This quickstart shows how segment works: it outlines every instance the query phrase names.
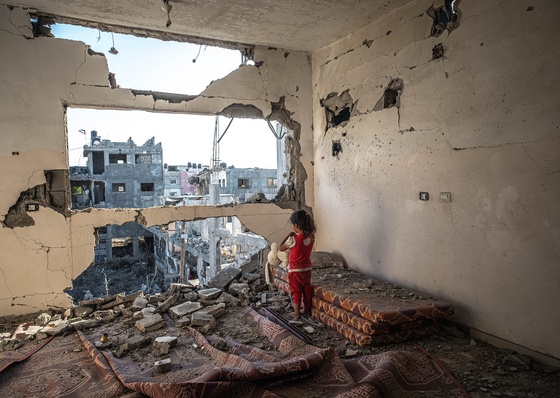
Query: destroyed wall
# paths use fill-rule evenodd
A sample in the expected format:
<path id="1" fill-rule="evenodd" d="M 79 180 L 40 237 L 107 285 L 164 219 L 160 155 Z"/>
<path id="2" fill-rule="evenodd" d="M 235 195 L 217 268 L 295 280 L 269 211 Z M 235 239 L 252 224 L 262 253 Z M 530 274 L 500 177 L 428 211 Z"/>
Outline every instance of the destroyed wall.
<path id="1" fill-rule="evenodd" d="M 282 122 L 304 138 L 292 144 L 288 159 L 293 169 L 291 198 L 296 201 L 312 200 L 313 192 L 311 162 L 311 64 L 308 54 L 273 49 L 253 48 L 255 66 L 242 66 L 223 79 L 213 81 L 201 95 L 175 95 L 111 88 L 105 56 L 88 51 L 84 43 L 47 37 L 34 37 L 28 13 L 19 8 L 0 5 L 0 51 L 2 58 L 0 65 L 0 130 L 3 142 L 0 148 L 0 308 L 0 315 L 34 312 L 52 306 L 68 307 L 71 303 L 62 290 L 72 285 L 72 280 L 89 266 L 94 259 L 95 227 L 137 221 L 147 226 L 165 224 L 175 220 L 188 220 L 236 215 L 247 228 L 271 241 L 280 241 L 289 229 L 287 221 L 292 210 L 272 204 L 257 204 L 219 207 L 207 206 L 183 208 L 121 209 L 96 209 L 71 213 L 65 205 L 55 201 L 40 201 L 34 212 L 26 211 L 23 205 L 33 199 L 19 193 L 46 185 L 46 178 L 52 170 L 68 170 L 64 106 L 207 114 L 226 114 L 238 117 L 269 117 Z M 16 203 L 20 203 L 13 223 L 6 225 L 6 216 Z M 296 207 L 296 202 L 283 207 Z"/>
<path id="2" fill-rule="evenodd" d="M 549 38 L 560 36 L 558 5 L 545 1 L 456 1 L 457 20 L 452 28 L 435 29 L 429 10 L 445 2 L 415 0 L 365 27 L 313 54 L 315 199 L 314 210 L 318 227 L 317 249 L 343 254 L 350 267 L 451 302 L 457 310 L 454 319 L 476 330 L 554 357 L 560 357 L 560 313 L 553 308 L 560 299 L 560 269 L 557 264 L 560 247 L 560 77 L 557 67 L 560 57 Z M 420 192 L 429 192 L 429 201 L 420 200 Z"/>

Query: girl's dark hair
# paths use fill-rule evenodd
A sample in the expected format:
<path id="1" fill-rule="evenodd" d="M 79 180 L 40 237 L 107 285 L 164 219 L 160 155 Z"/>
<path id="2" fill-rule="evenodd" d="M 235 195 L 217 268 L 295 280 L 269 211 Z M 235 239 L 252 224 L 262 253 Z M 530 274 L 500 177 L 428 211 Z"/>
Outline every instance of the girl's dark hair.
<path id="1" fill-rule="evenodd" d="M 299 228 L 307 235 L 314 234 L 316 230 L 314 222 L 310 215 L 304 210 L 299 210 L 292 213 L 290 218 L 290 222 L 295 225 Z"/>

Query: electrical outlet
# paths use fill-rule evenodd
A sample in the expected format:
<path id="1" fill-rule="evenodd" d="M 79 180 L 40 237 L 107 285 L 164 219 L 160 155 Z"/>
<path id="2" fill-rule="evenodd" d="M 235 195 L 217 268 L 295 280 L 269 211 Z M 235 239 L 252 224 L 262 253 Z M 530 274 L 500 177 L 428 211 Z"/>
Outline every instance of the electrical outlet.
<path id="1" fill-rule="evenodd" d="M 442 203 L 450 203 L 451 201 L 451 193 L 449 192 L 440 192 L 440 196 L 439 201 Z"/>
<path id="2" fill-rule="evenodd" d="M 419 195 L 419 199 L 422 201 L 428 201 L 429 199 L 429 193 L 427 192 L 420 192 Z"/>
<path id="3" fill-rule="evenodd" d="M 29 203 L 25 205 L 26 211 L 31 212 L 38 211 L 39 209 L 39 204 Z"/>

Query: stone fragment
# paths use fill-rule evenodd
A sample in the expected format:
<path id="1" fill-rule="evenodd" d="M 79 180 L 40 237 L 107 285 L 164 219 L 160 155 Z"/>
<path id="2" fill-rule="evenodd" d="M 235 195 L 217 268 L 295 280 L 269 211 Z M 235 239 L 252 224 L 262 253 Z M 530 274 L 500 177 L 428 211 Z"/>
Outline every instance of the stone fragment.
<path id="1" fill-rule="evenodd" d="M 315 329 L 312 327 L 310 326 L 306 326 L 302 329 L 304 329 L 304 331 L 310 334 L 311 334 L 315 333 Z"/>
<path id="2" fill-rule="evenodd" d="M 141 313 L 143 317 L 147 317 L 156 313 L 156 308 L 154 307 L 149 306 L 149 307 L 144 308 L 139 312 Z"/>
<path id="3" fill-rule="evenodd" d="M 215 288 L 210 288 L 208 289 L 203 289 L 198 291 L 198 295 L 203 299 L 211 300 L 217 298 L 221 295 L 222 291 L 221 289 Z"/>
<path id="4" fill-rule="evenodd" d="M 206 325 L 210 325 L 210 328 L 214 328 L 216 325 L 216 321 L 214 317 L 212 315 L 201 312 L 196 312 L 191 315 L 191 326 L 199 326 L 203 327 Z"/>
<path id="5" fill-rule="evenodd" d="M 140 335 L 133 335 L 127 339 L 126 343 L 122 344 L 125 345 L 125 349 L 128 350 L 140 348 L 144 347 L 150 344 L 152 340 L 152 338 L 148 336 Z"/>
<path id="6" fill-rule="evenodd" d="M 187 293 L 191 291 L 192 291 L 193 286 L 192 285 L 177 283 L 171 283 L 170 288 L 170 292 L 169 290 L 170 295 L 172 295 L 176 293 Z"/>
<path id="7" fill-rule="evenodd" d="M 267 301 L 267 294 L 268 293 L 264 292 L 262 293 L 261 294 L 261 300 L 260 300 L 262 304 L 265 304 Z"/>
<path id="8" fill-rule="evenodd" d="M 102 323 L 98 320 L 94 319 L 89 319 L 85 320 L 81 320 L 73 322 L 70 323 L 70 325 L 73 329 L 77 331 L 81 331 L 90 328 L 96 327 L 100 325 Z"/>
<path id="9" fill-rule="evenodd" d="M 172 363 L 170 358 L 166 358 L 155 362 L 154 365 L 155 370 L 160 373 L 168 372 L 171 368 Z"/>
<path id="10" fill-rule="evenodd" d="M 235 307 L 239 305 L 241 301 L 237 298 L 229 294 L 224 292 L 220 296 L 216 301 L 216 303 L 224 303 L 228 304 L 233 307 Z"/>
<path id="11" fill-rule="evenodd" d="M 175 326 L 179 328 L 185 327 L 190 325 L 190 317 L 186 316 L 184 317 L 179 319 L 175 321 Z"/>
<path id="12" fill-rule="evenodd" d="M 202 304 L 198 302 L 187 301 L 187 302 L 180 304 L 170 308 L 169 312 L 173 318 L 177 319 L 190 314 L 202 308 Z"/>
<path id="13" fill-rule="evenodd" d="M 15 350 L 24 345 L 25 343 L 16 339 L 10 338 L 7 338 L 0 340 L 0 352 L 5 351 L 10 351 Z"/>
<path id="14" fill-rule="evenodd" d="M 143 332 L 149 332 L 157 330 L 164 327 L 165 323 L 164 319 L 158 314 L 154 314 L 139 320 L 137 320 L 135 324 L 136 328 Z"/>
<path id="15" fill-rule="evenodd" d="M 51 319 L 51 315 L 47 313 L 41 313 L 35 320 L 35 324 L 40 326 L 44 326 L 48 324 L 49 323 Z M 66 316 L 66 311 L 65 314 Z"/>
<path id="16" fill-rule="evenodd" d="M 74 314 L 74 316 L 85 318 L 94 312 L 92 308 L 83 306 L 78 306 L 80 307 L 75 307 L 73 308 Z"/>
<path id="17" fill-rule="evenodd" d="M 199 296 L 195 291 L 183 294 L 183 298 L 188 301 L 194 301 L 198 299 L 199 297 Z"/>
<path id="18" fill-rule="evenodd" d="M 224 290 L 228 289 L 229 285 L 235 280 L 239 279 L 242 274 L 242 270 L 233 266 L 230 266 L 225 268 L 220 271 L 208 282 L 208 286 Z"/>
<path id="19" fill-rule="evenodd" d="M 219 318 L 220 316 L 224 315 L 226 310 L 226 306 L 225 303 L 219 303 L 214 305 L 206 307 L 198 311 L 200 313 L 205 313 L 209 315 L 211 315 L 215 318 Z"/>
<path id="20" fill-rule="evenodd" d="M 145 308 L 148 303 L 148 299 L 147 301 L 144 297 L 140 297 L 140 296 L 135 298 L 133 303 L 131 307 L 131 310 L 140 310 L 144 308 Z"/>
<path id="21" fill-rule="evenodd" d="M 177 301 L 179 297 L 179 293 L 175 293 L 169 297 L 162 303 L 158 306 L 157 311 L 161 313 L 164 313 L 168 311 Z"/>
<path id="22" fill-rule="evenodd" d="M 42 330 L 44 326 L 31 325 L 33 324 L 25 323 L 18 326 L 14 332 L 12 338 L 20 341 L 31 340 L 35 338 L 38 332 Z"/>
<path id="23" fill-rule="evenodd" d="M 44 327 L 40 330 L 40 332 L 49 336 L 56 335 L 57 335 L 66 331 L 72 328 L 69 323 L 68 321 L 60 320 L 56 321 L 53 321 L 49 323 Z"/>
<path id="24" fill-rule="evenodd" d="M 163 337 L 158 337 L 154 339 L 153 344 L 154 348 L 158 350 L 161 355 L 166 355 L 171 347 L 172 347 L 177 344 L 177 337 L 171 336 L 161 336 Z"/>
<path id="25" fill-rule="evenodd" d="M 245 297 L 249 294 L 249 285 L 245 283 L 232 283 L 229 287 L 228 292 L 235 295 L 240 298 Z"/>

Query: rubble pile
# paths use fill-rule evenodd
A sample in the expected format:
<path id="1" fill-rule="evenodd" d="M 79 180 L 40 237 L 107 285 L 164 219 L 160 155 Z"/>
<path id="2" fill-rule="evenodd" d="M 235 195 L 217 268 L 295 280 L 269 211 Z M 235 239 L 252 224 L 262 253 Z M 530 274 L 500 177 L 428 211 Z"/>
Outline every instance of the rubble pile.
<path id="1" fill-rule="evenodd" d="M 168 361 L 164 358 L 170 348 L 177 344 L 177 337 L 169 335 L 170 328 L 193 327 L 203 334 L 208 334 L 216 331 L 222 317 L 229 311 L 249 306 L 257 310 L 265 306 L 282 311 L 289 310 L 290 302 L 289 297 L 283 292 L 271 291 L 258 274 L 243 273 L 239 268 L 227 267 L 208 283 L 212 287 L 202 287 L 189 284 L 171 283 L 169 291 L 152 295 L 144 295 L 141 291 L 131 294 L 120 293 L 101 298 L 80 301 L 77 306 L 66 309 L 52 309 L 22 323 L 15 325 L 17 318 L 5 320 L 1 330 L 15 330 L 0 334 L 0 351 L 14 350 L 20 347 L 28 341 L 41 340 L 53 335 L 65 335 L 78 331 L 99 336 L 94 344 L 100 349 L 108 349 L 119 358 L 134 350 L 151 345 L 155 355 L 161 357 L 154 366 L 157 371 L 170 367 Z"/>

